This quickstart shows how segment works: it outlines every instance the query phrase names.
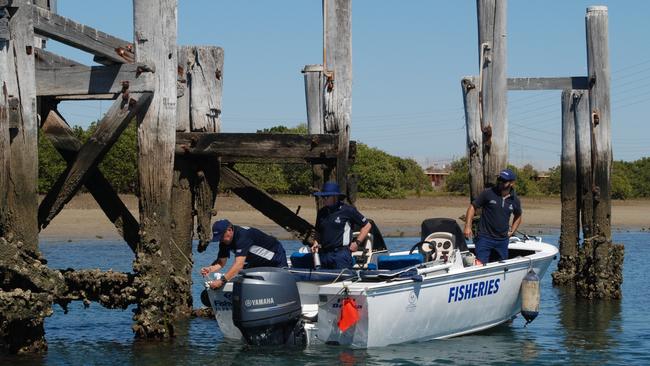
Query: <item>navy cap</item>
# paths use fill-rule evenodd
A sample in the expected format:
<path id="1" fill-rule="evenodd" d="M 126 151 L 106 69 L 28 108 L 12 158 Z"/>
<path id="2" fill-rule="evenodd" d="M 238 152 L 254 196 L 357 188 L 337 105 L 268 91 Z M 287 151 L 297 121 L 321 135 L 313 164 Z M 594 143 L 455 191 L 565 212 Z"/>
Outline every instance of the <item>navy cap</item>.
<path id="1" fill-rule="evenodd" d="M 510 169 L 504 169 L 499 173 L 498 177 L 505 181 L 512 181 L 516 180 L 516 174 Z"/>
<path id="2" fill-rule="evenodd" d="M 323 186 L 321 191 L 313 193 L 315 197 L 316 196 L 344 196 L 344 194 L 340 192 L 340 187 L 337 183 L 333 182 L 326 182 Z"/>
<path id="3" fill-rule="evenodd" d="M 229 220 L 225 219 L 224 219 L 217 221 L 213 224 L 212 229 L 213 233 L 212 242 L 220 242 L 224 232 L 230 227 L 232 226 L 232 225 Z"/>

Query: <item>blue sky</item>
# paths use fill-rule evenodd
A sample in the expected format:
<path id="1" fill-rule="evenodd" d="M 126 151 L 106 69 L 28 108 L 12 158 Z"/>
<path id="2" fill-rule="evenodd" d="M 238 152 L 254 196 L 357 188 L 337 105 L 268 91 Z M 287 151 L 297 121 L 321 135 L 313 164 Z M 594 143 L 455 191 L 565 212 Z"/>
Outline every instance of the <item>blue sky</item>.
<path id="1" fill-rule="evenodd" d="M 353 0 L 352 13 L 353 61 L 352 138 L 395 155 L 414 158 L 423 165 L 444 164 L 465 154 L 465 133 L 460 81 L 463 76 L 478 74 L 476 7 L 474 0 L 439 1 L 427 0 Z M 321 0 L 233 1 L 209 0 L 180 0 L 178 12 L 178 44 L 219 45 L 225 50 L 222 132 L 251 132 L 276 125 L 294 126 L 306 121 L 303 78 L 300 72 L 304 65 L 322 63 L 322 35 Z M 587 72 L 584 17 L 588 5 L 606 5 L 609 9 L 609 40 L 612 77 L 612 126 L 614 159 L 631 160 L 650 155 L 650 23 L 650 1 L 638 0 L 612 1 L 554 0 L 535 1 L 509 0 L 508 5 L 508 73 L 509 77 L 585 76 Z M 560 164 L 560 92 L 509 92 L 510 162 L 519 165 L 530 163 L 541 169 Z M 58 0 L 58 13 L 126 40 L 132 40 L 132 0 Z M 111 102 L 65 102 L 60 110 L 71 124 L 85 126 L 100 117 Z M 52 41 L 47 47 L 53 52 L 90 64 L 92 57 Z"/>

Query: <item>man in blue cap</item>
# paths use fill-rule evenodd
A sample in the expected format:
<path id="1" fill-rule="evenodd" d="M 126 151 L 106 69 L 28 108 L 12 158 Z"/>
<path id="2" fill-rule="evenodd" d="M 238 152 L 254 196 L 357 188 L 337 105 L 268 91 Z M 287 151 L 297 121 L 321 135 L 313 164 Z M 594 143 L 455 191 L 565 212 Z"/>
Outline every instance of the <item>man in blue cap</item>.
<path id="1" fill-rule="evenodd" d="M 477 208 L 482 208 L 482 212 L 480 217 L 478 239 L 475 246 L 476 256 L 481 263 L 508 259 L 508 249 L 509 237 L 514 234 L 522 221 L 522 210 L 520 201 L 516 195 L 514 189 L 516 174 L 510 169 L 504 169 L 498 174 L 496 186 L 484 190 L 469 206 L 467 210 L 464 234 L 468 239 L 473 237 L 472 226 L 473 217 Z M 510 226 L 510 218 L 513 214 L 512 226 Z"/>
<path id="2" fill-rule="evenodd" d="M 230 221 L 225 219 L 217 221 L 213 225 L 213 236 L 212 241 L 219 243 L 218 259 L 210 266 L 201 268 L 201 274 L 204 276 L 210 273 L 218 271 L 225 266 L 228 259 L 230 250 L 234 253 L 235 259 L 233 264 L 220 279 L 216 280 L 210 282 L 210 287 L 214 289 L 219 288 L 236 276 L 246 265 L 247 268 L 260 267 L 287 267 L 287 261 L 285 251 L 280 242 L 275 238 L 257 229 L 250 227 L 232 225 Z"/>
<path id="3" fill-rule="evenodd" d="M 319 238 L 311 246 L 312 252 L 319 252 L 322 269 L 338 269 L 349 268 L 353 267 L 352 252 L 359 250 L 359 245 L 363 243 L 372 227 L 371 223 L 354 207 L 346 204 L 341 201 L 345 195 L 341 192 L 338 184 L 334 182 L 327 182 L 323 186 L 321 191 L 313 194 L 322 199 L 323 207 L 317 212 L 316 223 L 316 230 Z M 360 227 L 359 235 L 353 240 L 353 225 Z"/>

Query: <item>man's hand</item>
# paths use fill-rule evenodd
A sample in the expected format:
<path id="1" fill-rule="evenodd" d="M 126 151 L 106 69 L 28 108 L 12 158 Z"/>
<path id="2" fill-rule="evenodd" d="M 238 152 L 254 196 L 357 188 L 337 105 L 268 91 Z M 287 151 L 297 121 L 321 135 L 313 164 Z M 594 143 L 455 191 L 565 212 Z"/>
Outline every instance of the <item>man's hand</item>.
<path id="1" fill-rule="evenodd" d="M 356 252 L 358 249 L 358 245 L 356 241 L 352 241 L 349 245 L 349 248 L 351 252 Z"/>
<path id="2" fill-rule="evenodd" d="M 202 276 L 205 276 L 212 272 L 212 267 L 210 266 L 206 267 L 201 268 L 200 272 Z"/>
<path id="3" fill-rule="evenodd" d="M 466 239 L 470 239 L 473 238 L 473 233 L 472 229 L 471 224 L 470 225 L 466 225 L 464 229 L 464 235 Z"/>
<path id="4" fill-rule="evenodd" d="M 310 247 L 312 253 L 317 253 L 319 250 L 320 246 L 316 240 L 315 239 L 311 247 L 311 249 Z"/>
<path id="5" fill-rule="evenodd" d="M 224 281 L 220 279 L 212 281 L 208 282 L 211 289 L 216 289 L 220 288 L 224 285 Z"/>

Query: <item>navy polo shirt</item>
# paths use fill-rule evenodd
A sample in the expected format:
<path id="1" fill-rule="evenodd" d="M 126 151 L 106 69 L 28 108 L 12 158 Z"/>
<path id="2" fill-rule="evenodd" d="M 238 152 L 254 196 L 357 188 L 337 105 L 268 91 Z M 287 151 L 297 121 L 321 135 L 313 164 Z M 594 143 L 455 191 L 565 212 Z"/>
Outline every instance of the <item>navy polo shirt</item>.
<path id="1" fill-rule="evenodd" d="M 327 251 L 339 247 L 349 245 L 352 239 L 353 225 L 364 226 L 369 222 L 355 207 L 339 202 L 332 206 L 328 206 L 324 207 L 318 211 L 316 221 L 316 230 L 319 235 L 319 241 L 323 249 Z"/>
<path id="2" fill-rule="evenodd" d="M 504 197 L 497 190 L 497 186 L 483 191 L 471 204 L 476 208 L 482 208 L 482 211 L 479 224 L 479 236 L 486 236 L 495 239 L 503 239 L 507 238 L 509 228 L 510 214 L 517 216 L 522 214 L 522 210 L 520 202 L 513 189 L 510 194 Z"/>
<path id="3" fill-rule="evenodd" d="M 229 258 L 229 251 L 234 251 L 235 257 L 246 256 L 246 263 L 249 268 L 267 266 L 281 266 L 286 260 L 286 255 L 284 249 L 279 241 L 275 238 L 257 229 L 248 227 L 238 226 L 233 226 L 233 238 L 229 246 L 220 242 L 219 249 L 218 258 Z"/>

